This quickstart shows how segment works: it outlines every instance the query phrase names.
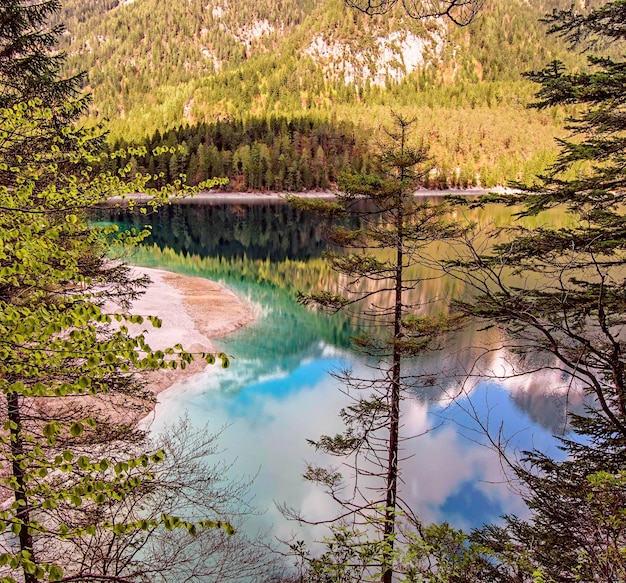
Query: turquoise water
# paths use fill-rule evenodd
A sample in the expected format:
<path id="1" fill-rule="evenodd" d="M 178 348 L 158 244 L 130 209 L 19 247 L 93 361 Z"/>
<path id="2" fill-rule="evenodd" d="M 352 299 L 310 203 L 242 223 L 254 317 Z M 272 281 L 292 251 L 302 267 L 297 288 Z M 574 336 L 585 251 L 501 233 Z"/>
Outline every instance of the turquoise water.
<path id="1" fill-rule="evenodd" d="M 131 221 L 153 221 L 154 241 L 132 259 L 137 263 L 221 281 L 250 302 L 258 316 L 254 325 L 220 341 L 220 348 L 233 355 L 232 367 L 226 370 L 210 367 L 194 378 L 161 394 L 150 429 L 160 431 L 180 416 L 188 416 L 194 424 L 221 431 L 225 459 L 233 460 L 232 474 L 254 477 L 254 504 L 262 513 L 249 521 L 249 528 L 271 529 L 272 535 L 284 540 L 295 534 L 300 538 L 315 538 L 317 533 L 285 520 L 276 505 L 289 505 L 312 521 L 330 518 L 336 509 L 320 489 L 301 478 L 307 463 L 339 464 L 315 452 L 305 441 L 342 430 L 337 412 L 349 402 L 331 372 L 349 368 L 364 376 L 371 374 L 368 363 L 349 349 L 349 335 L 354 331 L 347 320 L 313 313 L 295 303 L 295 290 L 330 281 L 320 256 L 323 246 L 314 225 L 282 205 L 234 205 L 214 207 L 207 205 L 186 205 L 172 209 L 169 217 L 137 217 Z M 413 364 L 422 371 L 431 369 L 436 382 L 407 394 L 403 404 L 403 435 L 413 438 L 404 443 L 402 499 L 425 522 L 446 520 L 458 527 L 468 528 L 495 521 L 504 513 L 525 513 L 524 504 L 504 471 L 499 455 L 489 446 L 486 429 L 494 439 L 506 440 L 513 455 L 532 447 L 555 450 L 556 441 L 552 434 L 564 431 L 566 398 L 559 390 L 564 381 L 553 374 L 510 382 L 499 381 L 510 369 L 506 355 L 485 355 L 479 360 L 494 379 L 466 379 L 462 373 L 476 361 L 487 340 L 471 328 L 458 335 L 447 348 Z"/>

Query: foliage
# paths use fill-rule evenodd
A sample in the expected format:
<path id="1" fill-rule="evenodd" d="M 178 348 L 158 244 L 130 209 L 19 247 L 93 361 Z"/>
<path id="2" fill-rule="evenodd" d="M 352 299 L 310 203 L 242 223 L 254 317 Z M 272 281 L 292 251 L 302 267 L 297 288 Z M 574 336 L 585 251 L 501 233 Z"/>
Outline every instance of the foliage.
<path id="1" fill-rule="evenodd" d="M 2 479 L 3 487 L 15 500 L 0 515 L 2 523 L 20 541 L 16 551 L 10 538 L 2 551 L 2 564 L 12 572 L 22 570 L 26 581 L 61 579 L 60 555 L 50 562 L 39 560 L 39 552 L 50 544 L 50 539 L 90 536 L 102 526 L 120 534 L 136 529 L 149 530 L 160 524 L 193 530 L 216 526 L 211 521 L 175 522 L 165 514 L 150 520 L 138 519 L 119 522 L 68 524 L 68 513 L 55 522 L 47 519 L 52 509 L 89 507 L 94 511 L 113 500 L 125 500 L 129 492 L 150 481 L 163 452 L 125 453 L 112 446 L 121 439 L 132 439 L 132 430 L 98 414 L 92 396 L 105 394 L 110 407 L 141 411 L 152 399 L 136 375 L 139 370 L 183 366 L 193 356 L 179 348 L 153 352 L 142 335 L 130 336 L 128 324 L 159 325 L 158 319 L 110 312 L 105 302 L 115 302 L 124 307 L 147 282 L 132 279 L 127 269 L 107 259 L 107 237 L 115 237 L 115 230 L 89 227 L 83 210 L 110 195 L 140 189 L 146 179 L 127 181 L 113 175 L 66 177 L 66 181 L 54 180 L 58 167 L 51 163 L 42 170 L 38 163 L 9 167 L 3 162 L 3 171 L 11 173 L 13 186 L 0 186 L 0 232 L 3 239 L 0 254 L 0 327 L 2 338 L 2 372 L 0 384 L 5 409 L 2 454 L 9 472 Z M 38 107 L 19 104 L 0 113 L 7 134 L 25 127 L 36 133 L 35 119 L 47 120 L 49 112 Z M 80 152 L 68 152 L 64 160 L 84 168 Z M 109 445 L 103 449 L 93 446 L 94 442 Z M 119 234 L 128 243 L 133 238 Z"/>
<path id="2" fill-rule="evenodd" d="M 254 511 L 250 505 L 249 481 L 227 478 L 232 468 L 222 461 L 220 441 L 223 436 L 210 431 L 210 427 L 192 428 L 187 419 L 182 419 L 148 440 L 129 446 L 131 451 L 146 448 L 164 453 L 163 461 L 152 468 L 153 477 L 135 488 L 121 501 L 112 500 L 95 507 L 84 504 L 68 513 L 66 508 L 48 511 L 47 520 L 58 521 L 71 519 L 71 525 L 98 522 L 130 523 L 145 521 L 151 525 L 148 530 L 129 530 L 97 528 L 91 536 L 68 536 L 47 548 L 48 555 L 58 556 L 60 549 L 67 557 L 68 571 L 99 574 L 110 579 L 117 577 L 138 582 L 165 582 L 174 579 L 236 581 L 270 581 L 276 562 L 265 540 L 248 537 L 244 532 L 244 522 Z M 190 531 L 176 527 L 184 523 L 196 526 Z M 210 525 L 215 528 L 199 528 L 198 521 L 206 526 Z M 211 517 L 210 521 L 202 522 L 207 517 Z M 161 522 L 163 527 L 155 528 Z"/>
<path id="3" fill-rule="evenodd" d="M 396 544 L 392 552 L 396 579 L 402 583 L 465 583 L 473 581 L 487 583 L 495 581 L 493 577 L 492 551 L 460 530 L 456 530 L 446 523 L 420 526 L 418 530 L 404 521 L 400 515 L 397 522 L 398 538 L 403 544 Z M 297 559 L 296 565 L 299 570 L 299 581 L 306 583 L 328 583 L 377 580 L 381 576 L 370 568 L 385 551 L 383 541 L 372 542 L 366 530 L 351 528 L 344 525 L 332 525 L 331 536 L 324 540 L 324 552 L 318 556 L 312 557 L 301 540 L 291 544 L 291 551 Z"/>
<path id="4" fill-rule="evenodd" d="M 589 401 L 585 414 L 570 415 L 573 435 L 560 441 L 567 458 L 561 462 L 539 451 L 525 452 L 522 462 L 512 465 L 525 490 L 524 497 L 533 514 L 529 520 L 508 516 L 505 528 L 489 527 L 475 537 L 495 552 L 494 575 L 498 581 L 623 581 L 626 532 L 623 513 L 626 424 L 626 386 L 623 329 L 626 306 L 624 295 L 624 150 L 623 59 L 611 56 L 609 48 L 607 55 L 589 54 L 589 71 L 569 71 L 558 61 L 529 76 L 541 85 L 537 107 L 542 108 L 564 103 L 581 105 L 580 112 L 567 121 L 573 137 L 560 142 L 560 154 L 553 168 L 531 188 L 514 195 L 489 197 L 481 203 L 496 200 L 523 205 L 522 215 L 538 215 L 545 224 L 534 229 L 511 227 L 504 243 L 498 233 L 492 233 L 491 248 L 486 252 L 469 243 L 467 256 L 450 264 L 450 272 L 478 292 L 476 298 L 458 302 L 459 309 L 503 330 L 519 354 L 521 373 L 545 354 L 563 374 L 573 390 L 586 391 Z M 596 47 L 615 42 L 618 50 L 623 47 L 624 35 L 621 25 L 626 4 L 617 0 L 582 13 L 572 8 L 547 16 L 553 31 L 573 41 L 585 41 Z M 549 222 L 548 208 L 566 208 L 575 222 L 569 227 L 560 227 Z"/>
<path id="5" fill-rule="evenodd" d="M 423 278 L 411 276 L 410 266 L 434 264 L 428 249 L 434 242 L 450 240 L 460 235 L 463 230 L 448 221 L 446 205 L 436 205 L 416 199 L 412 191 L 429 170 L 427 154 L 423 147 L 414 147 L 408 141 L 409 121 L 398 116 L 396 131 L 389 133 L 393 145 L 382 152 L 376 174 L 345 175 L 341 184 L 344 193 L 337 198 L 345 217 L 358 218 L 356 226 L 339 222 L 337 203 L 330 203 L 334 222 L 329 229 L 329 240 L 342 251 L 326 253 L 331 267 L 343 277 L 343 294 L 325 291 L 300 296 L 300 300 L 330 311 L 349 311 L 360 305 L 355 318 L 361 331 L 354 339 L 355 346 L 374 360 L 372 378 L 360 378 L 348 370 L 338 375 L 354 402 L 339 412 L 346 429 L 342 434 L 321 437 L 311 443 L 315 448 L 342 459 L 342 464 L 350 473 L 348 494 L 341 472 L 310 466 L 304 477 L 319 483 L 340 507 L 341 519 L 346 520 L 350 532 L 347 536 L 348 552 L 358 563 L 342 574 L 343 580 L 359 580 L 366 573 L 387 583 L 393 579 L 397 513 L 403 510 L 398 490 L 401 472 L 401 401 L 404 392 L 419 385 L 419 374 L 408 374 L 403 365 L 404 360 L 432 347 L 433 340 L 459 323 L 454 316 L 425 317 L 420 314 L 421 305 L 410 301 L 408 293 L 421 285 Z M 293 199 L 296 205 L 319 210 L 320 203 Z M 332 545 L 343 546 L 340 527 L 333 531 Z"/>
<path id="6" fill-rule="evenodd" d="M 154 516 L 101 514 L 154 481 L 155 469 L 165 454 L 159 449 L 144 451 L 122 446 L 139 438 L 132 428 L 136 418 L 154 400 L 137 374 L 142 370 L 182 366 L 194 357 L 180 347 L 159 351 L 151 350 L 144 333 L 129 335 L 129 325 L 160 325 L 157 318 L 128 315 L 127 307 L 148 281 L 132 278 L 127 267 L 107 257 L 108 243 L 138 241 L 145 235 L 91 227 L 85 217 L 85 209 L 112 196 L 145 190 L 145 177 L 125 180 L 126 168 L 117 174 L 92 172 L 98 140 L 73 125 L 87 103 L 76 94 L 79 77 L 64 79 L 57 76 L 64 57 L 51 53 L 59 28 L 47 28 L 46 19 L 60 7 L 57 2 L 5 2 L 0 10 L 2 107 L 0 113 L 0 323 L 1 345 L 0 397 L 3 425 L 0 442 L 3 470 L 1 481 L 4 503 L 0 518 L 3 540 L 0 558 L 3 580 L 59 580 L 66 576 L 90 579 L 106 576 L 93 571 L 76 556 L 74 564 L 61 552 L 70 539 L 89 539 L 103 529 L 120 536 L 134 531 L 151 531 L 160 526 L 194 532 L 223 526 L 220 522 L 198 517 L 191 521 L 163 513 Z M 174 188 L 151 193 L 165 198 Z M 113 303 L 122 311 L 111 313 Z"/>

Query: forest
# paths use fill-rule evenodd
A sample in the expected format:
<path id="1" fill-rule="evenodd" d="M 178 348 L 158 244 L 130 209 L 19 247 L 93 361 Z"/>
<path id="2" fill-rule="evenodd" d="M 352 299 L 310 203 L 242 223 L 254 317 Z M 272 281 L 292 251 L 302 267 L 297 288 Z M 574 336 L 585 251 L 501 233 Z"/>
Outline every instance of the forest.
<path id="1" fill-rule="evenodd" d="M 461 0 L 244 3 L 240 14 L 228 3 L 175 5 L 204 17 L 184 18 L 149 1 L 60 4 L 57 0 L 6 0 L 0 4 L 0 462 L 0 578 L 5 582 L 253 581 L 281 583 L 379 582 L 616 583 L 626 580 L 626 361 L 623 331 L 626 320 L 624 55 L 626 0 L 579 4 Z M 244 229 L 218 211 L 195 216 L 187 256 L 200 245 L 226 243 L 205 233 L 207 222 L 223 228 L 232 262 L 274 282 L 282 300 L 290 292 L 288 246 L 314 261 L 318 289 L 297 292 L 297 301 L 314 313 L 339 314 L 330 334 L 370 359 L 369 377 L 347 367 L 334 373 L 350 403 L 337 412 L 343 430 L 307 440 L 331 465 L 308 464 L 303 478 L 319 488 L 339 512 L 326 521 L 326 535 L 313 546 L 296 537 L 269 544 L 266 533 L 250 536 L 240 526 L 249 512 L 250 479 L 232 480 L 225 465 L 213 462 L 219 435 L 192 428 L 185 418 L 158 437 L 136 424 L 155 404 L 149 373 L 184 369 L 195 361 L 229 370 L 232 355 L 175 345 L 155 351 L 148 342 L 148 329 L 162 325 L 158 317 L 132 313 L 131 304 L 151 283 L 129 269 L 129 254 L 149 240 L 150 222 L 158 229 L 182 216 L 170 199 L 210 192 L 227 184 L 235 190 L 337 190 L 334 199 L 288 196 L 292 211 L 282 220 L 261 209 Z M 561 452 L 508 450 L 506 439 L 473 409 L 484 443 L 497 453 L 528 511 L 465 532 L 445 522 L 425 523 L 404 500 L 406 406 L 418 389 L 436 388 L 444 380 L 422 372 L 414 364 L 468 326 L 496 331 L 500 344 L 485 351 L 509 351 L 512 381 L 548 368 L 558 374 L 570 396 L 582 395 L 584 408 L 567 410 L 568 431 L 556 437 Z M 395 80 L 388 61 L 384 87 L 366 76 L 345 84 L 346 67 L 366 44 L 376 45 L 383 22 L 399 45 L 420 33 L 434 60 Z M 345 41 L 337 80 L 294 48 L 300 35 L 313 34 L 318 47 L 334 43 L 333 30 Z M 273 250 L 283 272 L 271 274 L 270 257 L 255 257 L 250 238 L 255 220 L 287 235 Z M 476 197 L 450 197 L 434 202 L 414 196 L 416 188 L 502 185 L 511 182 L 517 187 Z M 446 298 L 445 308 L 433 314 L 422 309 L 441 298 L 414 299 L 435 277 L 445 276 L 469 292 Z M 506 226 L 459 220 L 465 212 L 492 205 L 514 208 L 513 219 Z M 114 198 L 146 220 L 129 220 L 128 228 L 94 218 Z M 478 373 L 499 381 L 494 371 L 480 371 L 478 358 L 457 385 L 461 399 Z M 281 512 L 297 524 L 308 520 L 301 510 L 282 504 Z M 546 38 L 525 20 L 542 9 Z M 384 121 L 386 141 L 378 146 L 367 138 Z M 184 238 L 180 224 L 155 241 Z M 437 46 L 445 24 L 454 43 Z M 169 50 L 179 38 L 204 40 Z M 300 238 L 295 220 L 304 217 L 306 232 Z M 516 51 L 495 50 L 486 38 Z M 296 247 L 304 239 L 314 241 L 311 250 Z M 289 89 L 284 99 L 272 78 Z M 131 26 L 130 13 L 145 26 Z M 288 330 L 295 345 L 299 330 Z"/>
<path id="2" fill-rule="evenodd" d="M 55 18 L 65 24 L 66 32 L 59 37 L 61 48 L 68 53 L 63 70 L 69 76 L 86 69 L 85 89 L 92 94 L 92 117 L 106 121 L 111 141 L 146 143 L 158 132 L 213 124 L 217 121 L 240 123 L 249 119 L 312 119 L 321 124 L 352 123 L 361 135 L 375 136 L 389 120 L 390 109 L 418 118 L 414 137 L 429 144 L 437 165 L 433 187 L 502 185 L 511 180 L 529 180 L 548 166 L 556 156 L 554 137 L 562 136 L 567 106 L 557 107 L 548 112 L 527 108 L 533 97 L 533 84 L 521 77 L 522 72 L 537 69 L 554 58 L 578 66 L 559 37 L 547 37 L 540 17 L 560 2 L 527 3 L 493 0 L 484 6 L 480 16 L 471 26 L 458 28 L 448 21 L 426 24 L 396 11 L 393 18 L 347 11 L 339 0 L 320 3 L 285 2 L 230 2 L 226 10 L 219 3 L 209 11 L 202 2 L 171 3 L 133 2 L 98 2 L 85 11 L 80 3 L 69 0 Z M 372 154 L 377 145 L 367 144 Z M 527 131 L 517 131 L 520 123 Z"/>
<path id="3" fill-rule="evenodd" d="M 110 160 L 106 168 L 114 172 L 130 163 L 132 171 L 157 177 L 148 184 L 158 187 L 171 183 L 183 175 L 187 184 L 194 186 L 211 178 L 228 178 L 225 189 L 237 191 L 292 191 L 325 190 L 336 184 L 341 172 L 355 168 L 364 168 L 367 163 L 367 146 L 363 137 L 357 137 L 357 129 L 348 122 L 321 122 L 314 119 L 275 117 L 268 119 L 249 119 L 245 121 L 222 121 L 183 127 L 162 133 L 158 132 L 138 145 L 147 152 L 142 156 L 117 156 Z M 122 141 L 113 143 L 111 152 L 119 152 L 129 146 Z"/>

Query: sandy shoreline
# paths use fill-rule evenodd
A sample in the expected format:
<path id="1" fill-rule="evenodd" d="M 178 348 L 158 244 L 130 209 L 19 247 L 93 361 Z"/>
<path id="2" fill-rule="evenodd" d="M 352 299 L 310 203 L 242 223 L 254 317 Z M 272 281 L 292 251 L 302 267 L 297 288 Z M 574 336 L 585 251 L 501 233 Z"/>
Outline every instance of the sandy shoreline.
<path id="1" fill-rule="evenodd" d="M 136 315 L 158 317 L 162 323 L 160 328 L 155 328 L 147 321 L 142 324 L 126 324 L 131 335 L 143 334 L 152 351 L 161 350 L 181 344 L 186 351 L 192 353 L 213 353 L 217 350 L 213 340 L 233 332 L 253 321 L 256 317 L 251 306 L 232 291 L 217 283 L 201 277 L 189 277 L 170 272 L 140 267 L 132 267 L 134 276 L 148 275 L 152 282 L 143 294 L 133 304 L 130 313 Z M 78 419 L 89 417 L 96 419 L 99 431 L 123 433 L 124 428 L 136 426 L 154 411 L 158 394 L 178 383 L 202 371 L 209 365 L 199 357 L 184 368 L 169 369 L 141 372 L 141 378 L 145 383 L 143 395 L 120 392 L 101 392 L 96 395 L 84 395 L 74 398 L 49 398 L 34 400 L 33 405 L 43 415 L 62 418 L 67 416 Z M 118 311 L 107 305 L 106 310 Z"/>
<path id="2" fill-rule="evenodd" d="M 131 332 L 146 330 L 146 339 L 152 350 L 161 350 L 179 343 L 189 352 L 215 352 L 216 348 L 213 340 L 233 332 L 251 323 L 255 317 L 251 306 L 229 289 L 213 281 L 200 277 L 191 277 L 155 269 L 133 267 L 134 274 L 147 274 L 152 282 L 144 294 L 133 304 L 132 313 L 145 316 L 150 315 L 159 317 L 163 323 L 159 329 L 150 326 L 132 327 Z M 155 371 L 147 373 L 148 387 L 153 393 L 157 394 L 186 378 L 203 370 L 208 365 L 199 358 L 183 370 L 179 368 Z"/>
<path id="3" fill-rule="evenodd" d="M 130 312 L 134 315 L 158 317 L 162 323 L 161 328 L 155 328 L 148 322 L 141 324 L 125 324 L 132 335 L 144 334 L 147 343 L 154 352 L 181 344 L 186 351 L 193 353 L 213 353 L 217 350 L 213 340 L 233 332 L 253 321 L 256 317 L 251 306 L 229 289 L 217 283 L 201 277 L 190 277 L 155 269 L 132 267 L 134 276 L 148 275 L 152 283 L 148 287 L 143 295 L 134 302 Z M 121 428 L 135 426 L 153 411 L 159 393 L 205 369 L 208 365 L 203 359 L 198 357 L 184 369 L 180 368 L 142 372 L 141 377 L 145 382 L 145 395 L 132 395 L 124 392 L 100 393 L 96 395 L 83 395 L 75 399 L 67 398 L 38 400 L 33 404 L 47 415 L 53 414 L 61 417 L 70 415 L 74 418 L 92 417 L 96 419 L 100 429 L 117 431 Z"/>

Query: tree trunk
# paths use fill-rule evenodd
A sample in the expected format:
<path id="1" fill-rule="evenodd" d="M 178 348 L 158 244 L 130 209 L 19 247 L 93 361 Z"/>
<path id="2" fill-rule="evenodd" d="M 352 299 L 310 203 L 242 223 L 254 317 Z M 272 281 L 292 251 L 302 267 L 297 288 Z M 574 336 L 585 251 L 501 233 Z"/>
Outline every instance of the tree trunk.
<path id="1" fill-rule="evenodd" d="M 24 443 L 22 433 L 23 429 L 20 406 L 19 395 L 11 394 L 7 396 L 7 407 L 10 430 L 10 445 L 12 465 L 12 474 L 15 479 L 14 496 L 18 507 L 15 515 L 21 526 L 19 534 L 20 551 L 27 551 L 30 555 L 31 561 L 35 562 L 32 534 L 30 528 L 31 521 L 30 514 L 31 509 L 26 491 L 25 472 L 21 465 L 21 463 L 25 456 Z M 36 575 L 24 571 L 24 583 L 37 583 Z"/>
<path id="2" fill-rule="evenodd" d="M 384 547 L 382 583 L 391 583 L 393 576 L 393 557 L 397 496 L 399 440 L 401 368 L 401 352 L 398 344 L 401 334 L 402 307 L 403 271 L 403 223 L 404 225 L 402 203 L 400 199 L 397 204 L 396 227 L 397 233 L 396 254 L 395 295 L 392 370 L 390 401 L 389 438 L 386 489 L 385 518 L 383 534 Z"/>

